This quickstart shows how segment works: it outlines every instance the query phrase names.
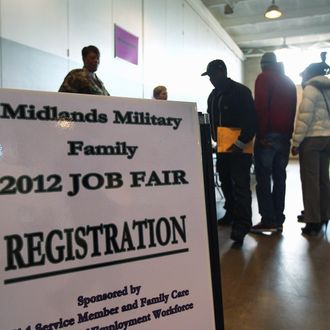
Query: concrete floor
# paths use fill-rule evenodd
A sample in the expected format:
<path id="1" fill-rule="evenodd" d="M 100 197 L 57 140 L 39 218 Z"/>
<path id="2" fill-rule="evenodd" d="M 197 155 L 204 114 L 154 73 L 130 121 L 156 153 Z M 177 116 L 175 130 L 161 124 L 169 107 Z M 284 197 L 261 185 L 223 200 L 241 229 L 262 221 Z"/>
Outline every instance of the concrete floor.
<path id="1" fill-rule="evenodd" d="M 316 237 L 309 237 L 301 235 L 301 228 L 303 224 L 298 224 L 296 216 L 303 209 L 299 173 L 299 165 L 297 161 L 290 161 L 287 171 L 286 217 L 283 234 L 262 235 L 248 234 L 241 248 L 234 247 L 230 238 L 230 227 L 218 227 L 223 301 L 225 330 L 330 330 L 330 228 Z M 255 194 L 253 191 L 253 223 L 255 224 L 260 221 Z M 217 210 L 219 218 L 223 212 L 222 206 L 223 202 L 217 192 Z M 255 188 L 254 176 L 252 174 L 252 188 Z"/>

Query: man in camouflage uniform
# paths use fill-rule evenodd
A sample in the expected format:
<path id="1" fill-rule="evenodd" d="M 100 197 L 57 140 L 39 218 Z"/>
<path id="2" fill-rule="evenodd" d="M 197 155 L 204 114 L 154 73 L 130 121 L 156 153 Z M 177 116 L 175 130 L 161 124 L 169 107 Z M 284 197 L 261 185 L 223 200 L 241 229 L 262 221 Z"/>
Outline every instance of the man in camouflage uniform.
<path id="1" fill-rule="evenodd" d="M 84 65 L 82 69 L 75 69 L 69 72 L 65 78 L 58 92 L 78 93 L 85 94 L 104 95 L 109 96 L 109 94 L 101 80 L 97 77 L 95 73 L 99 65 L 100 53 L 97 47 L 93 46 L 87 46 L 82 49 L 82 57 Z"/>

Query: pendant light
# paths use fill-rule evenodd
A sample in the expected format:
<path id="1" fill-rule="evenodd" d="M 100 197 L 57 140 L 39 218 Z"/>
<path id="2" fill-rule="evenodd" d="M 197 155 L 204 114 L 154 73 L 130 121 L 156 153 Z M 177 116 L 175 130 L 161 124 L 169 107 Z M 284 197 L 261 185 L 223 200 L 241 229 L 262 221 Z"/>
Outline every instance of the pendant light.
<path id="1" fill-rule="evenodd" d="M 264 15 L 265 15 L 266 18 L 271 19 L 276 19 L 282 16 L 282 12 L 281 11 L 277 5 L 275 5 L 275 0 L 272 0 L 272 4 L 269 6 Z"/>

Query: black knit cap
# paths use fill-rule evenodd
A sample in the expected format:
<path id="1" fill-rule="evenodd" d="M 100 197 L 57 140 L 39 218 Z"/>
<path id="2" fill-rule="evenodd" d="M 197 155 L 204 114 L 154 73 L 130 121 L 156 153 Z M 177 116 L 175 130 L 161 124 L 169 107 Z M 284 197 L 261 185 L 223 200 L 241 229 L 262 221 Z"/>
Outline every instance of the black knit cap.
<path id="1" fill-rule="evenodd" d="M 221 71 L 227 71 L 226 65 L 225 64 L 222 60 L 218 59 L 211 61 L 207 66 L 206 72 L 202 73 L 201 76 L 209 75 L 216 72 L 220 70 Z"/>
<path id="2" fill-rule="evenodd" d="M 274 52 L 266 52 L 266 54 L 265 52 L 261 58 L 261 62 L 260 60 L 261 65 L 267 65 L 277 63 L 277 59 L 276 56 Z"/>

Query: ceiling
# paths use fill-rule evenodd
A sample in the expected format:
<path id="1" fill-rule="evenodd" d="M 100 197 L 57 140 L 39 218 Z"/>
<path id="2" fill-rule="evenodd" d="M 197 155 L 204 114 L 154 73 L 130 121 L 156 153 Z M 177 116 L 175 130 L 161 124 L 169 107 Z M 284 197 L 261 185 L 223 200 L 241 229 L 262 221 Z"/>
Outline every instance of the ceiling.
<path id="1" fill-rule="evenodd" d="M 282 48 L 292 48 L 297 47 L 304 48 L 311 47 L 319 49 L 330 48 L 330 0 L 275 0 L 275 4 L 280 8 L 283 14 L 280 18 L 273 20 L 266 19 L 263 15 L 272 2 L 271 0 L 201 0 L 204 4 L 220 24 L 236 43 L 247 57 L 259 55 L 264 52 Z M 232 8 L 233 13 L 229 14 L 225 14 L 225 6 L 228 9 Z"/>

